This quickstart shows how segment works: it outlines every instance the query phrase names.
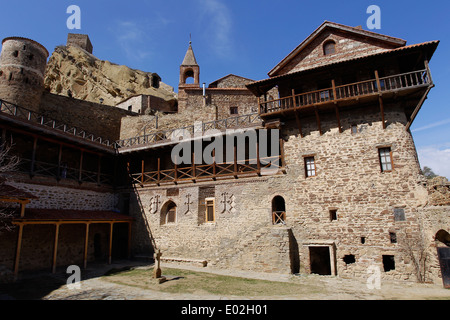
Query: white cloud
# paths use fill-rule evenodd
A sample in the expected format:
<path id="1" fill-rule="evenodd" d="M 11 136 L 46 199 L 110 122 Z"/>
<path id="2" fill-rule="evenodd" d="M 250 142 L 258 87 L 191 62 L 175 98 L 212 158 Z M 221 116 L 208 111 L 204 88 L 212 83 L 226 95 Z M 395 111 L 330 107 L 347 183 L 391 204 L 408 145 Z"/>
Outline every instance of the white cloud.
<path id="1" fill-rule="evenodd" d="M 117 35 L 116 39 L 119 45 L 126 55 L 128 59 L 135 61 L 139 61 L 144 59 L 148 57 L 151 53 L 145 45 L 147 41 L 146 40 L 146 32 L 142 26 L 133 21 L 118 21 L 116 33 Z"/>
<path id="2" fill-rule="evenodd" d="M 422 168 L 426 166 L 432 169 L 436 174 L 447 177 L 450 180 L 450 148 L 441 148 L 434 146 L 425 146 L 417 149 L 420 162 Z"/>
<path id="3" fill-rule="evenodd" d="M 215 54 L 221 57 L 227 57 L 233 53 L 231 33 L 233 24 L 230 10 L 225 3 L 219 0 L 198 0 L 198 4 L 200 9 L 201 15 L 202 26 L 206 33 L 206 38 Z"/>
<path id="4" fill-rule="evenodd" d="M 443 125 L 448 124 L 450 123 L 450 119 L 443 119 L 445 120 L 438 121 L 421 127 L 413 129 L 412 131 L 413 133 L 425 130 L 436 127 Z"/>

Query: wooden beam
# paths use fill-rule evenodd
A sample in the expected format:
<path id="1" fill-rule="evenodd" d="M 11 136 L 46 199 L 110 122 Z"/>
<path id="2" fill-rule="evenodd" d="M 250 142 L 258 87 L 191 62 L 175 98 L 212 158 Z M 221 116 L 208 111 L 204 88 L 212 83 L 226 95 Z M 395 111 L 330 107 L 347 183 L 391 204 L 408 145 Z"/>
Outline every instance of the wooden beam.
<path id="1" fill-rule="evenodd" d="M 23 229 L 24 225 L 20 223 L 19 226 L 18 236 L 17 238 L 16 251 L 14 265 L 14 280 L 17 280 L 18 275 L 20 258 L 22 242 L 23 233 Z"/>
<path id="2" fill-rule="evenodd" d="M 56 223 L 55 226 L 55 233 L 53 250 L 52 269 L 52 273 L 55 273 L 56 271 L 57 249 L 58 250 L 59 231 L 60 223 Z"/>
<path id="3" fill-rule="evenodd" d="M 82 176 L 83 162 L 83 158 L 84 152 L 82 149 L 80 153 L 79 174 L 79 183 L 83 182 L 82 181 Z"/>
<path id="4" fill-rule="evenodd" d="M 30 176 L 32 177 L 34 176 L 35 164 L 36 158 L 37 140 L 38 140 L 37 137 L 34 137 L 33 141 L 33 145 L 31 161 L 30 172 Z"/>
<path id="5" fill-rule="evenodd" d="M 383 129 L 386 129 L 385 117 L 384 110 L 383 100 L 381 94 L 379 97 L 380 112 L 381 114 L 382 125 Z"/>
<path id="6" fill-rule="evenodd" d="M 261 170 L 260 153 L 260 144 L 259 137 L 257 137 L 256 151 L 257 161 L 257 168 L 258 176 L 261 176 Z"/>
<path id="7" fill-rule="evenodd" d="M 157 162 L 157 185 L 160 185 L 160 180 L 161 176 L 160 172 L 161 168 L 161 161 L 160 157 L 158 157 Z"/>
<path id="8" fill-rule="evenodd" d="M 316 120 L 318 128 L 320 135 L 324 134 L 323 133 L 321 128 L 321 124 L 319 115 L 317 106 L 314 106 L 315 116 L 316 114 Z"/>
<path id="9" fill-rule="evenodd" d="M 335 104 L 335 108 L 336 116 L 338 124 L 339 133 L 342 133 L 343 132 L 340 119 L 339 109 L 337 104 Z"/>
<path id="10" fill-rule="evenodd" d="M 128 252 L 128 259 L 131 259 L 132 239 L 132 223 L 130 222 L 128 222 Z"/>
<path id="11" fill-rule="evenodd" d="M 234 145 L 234 171 L 233 169 L 234 173 L 234 178 L 238 179 L 238 173 L 237 156 L 237 147 L 235 143 Z M 233 138 L 233 142 L 234 144 L 234 140 Z"/>
<path id="12" fill-rule="evenodd" d="M 64 145 L 60 144 L 59 143 L 58 160 L 58 164 L 57 175 L 57 179 L 58 181 L 61 180 L 61 169 L 62 153 L 62 146 Z"/>
<path id="13" fill-rule="evenodd" d="M 86 223 L 85 236 L 84 249 L 83 266 L 85 270 L 87 266 L 88 252 L 88 247 L 89 231 L 90 223 Z"/>
<path id="14" fill-rule="evenodd" d="M 141 164 L 141 184 L 144 185 L 144 174 L 145 164 L 144 159 L 142 159 Z"/>
<path id="15" fill-rule="evenodd" d="M 100 185 L 101 183 L 101 169 L 102 155 L 98 155 L 97 172 L 97 185 Z"/>
<path id="16" fill-rule="evenodd" d="M 112 251 L 113 233 L 113 228 L 114 222 L 110 222 L 110 226 L 109 241 L 108 259 L 108 264 L 111 264 L 112 262 Z"/>
<path id="17" fill-rule="evenodd" d="M 284 139 L 282 138 L 279 139 L 280 155 L 280 164 L 281 170 L 285 175 L 286 173 L 285 162 L 284 145 Z"/>

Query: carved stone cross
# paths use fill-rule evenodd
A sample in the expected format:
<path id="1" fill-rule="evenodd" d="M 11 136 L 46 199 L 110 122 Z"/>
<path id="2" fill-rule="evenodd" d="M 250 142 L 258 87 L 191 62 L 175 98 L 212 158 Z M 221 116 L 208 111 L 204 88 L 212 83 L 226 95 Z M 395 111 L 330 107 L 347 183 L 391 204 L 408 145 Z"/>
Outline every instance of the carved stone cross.
<path id="1" fill-rule="evenodd" d="M 153 274 L 153 278 L 161 278 L 161 274 L 160 261 L 162 254 L 159 248 L 158 251 L 154 253 L 154 259 L 155 261 Z"/>

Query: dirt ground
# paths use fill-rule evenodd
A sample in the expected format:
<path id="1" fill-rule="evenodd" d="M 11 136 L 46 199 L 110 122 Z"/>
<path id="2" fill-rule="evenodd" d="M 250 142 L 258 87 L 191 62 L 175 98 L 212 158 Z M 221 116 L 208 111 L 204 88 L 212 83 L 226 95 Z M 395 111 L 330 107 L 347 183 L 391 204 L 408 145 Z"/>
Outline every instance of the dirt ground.
<path id="1" fill-rule="evenodd" d="M 365 281 L 356 279 L 346 279 L 332 276 L 271 274 L 239 271 L 233 270 L 216 270 L 209 268 L 200 268 L 184 265 L 162 264 L 162 271 L 169 281 L 161 284 L 155 283 L 152 279 L 142 278 L 135 278 L 130 283 L 130 278 L 123 275 L 128 270 L 145 270 L 143 274 L 148 275 L 152 269 L 152 264 L 146 263 L 137 263 L 123 262 L 105 266 L 95 266 L 83 271 L 79 288 L 71 289 L 66 284 L 68 276 L 63 268 L 55 274 L 44 273 L 40 274 L 24 274 L 16 283 L 0 285 L 0 300 L 19 300 L 23 299 L 32 300 L 405 300 L 450 300 L 450 291 L 437 284 L 422 284 L 407 282 L 382 281 L 380 289 L 369 289 Z M 232 284 L 231 291 L 212 290 L 203 290 L 201 281 L 207 282 L 219 280 L 228 285 Z M 187 272 L 182 277 L 169 275 L 171 268 L 183 269 Z M 185 285 L 190 281 L 192 285 L 186 289 Z M 230 283 L 228 276 L 234 277 Z"/>

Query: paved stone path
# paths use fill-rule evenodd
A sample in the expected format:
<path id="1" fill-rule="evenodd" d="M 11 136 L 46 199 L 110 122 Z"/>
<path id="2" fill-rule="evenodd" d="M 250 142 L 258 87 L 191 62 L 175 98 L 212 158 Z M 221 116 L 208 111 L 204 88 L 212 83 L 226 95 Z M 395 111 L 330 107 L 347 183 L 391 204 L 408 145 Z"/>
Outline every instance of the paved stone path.
<path id="1" fill-rule="evenodd" d="M 321 288 L 315 292 L 304 292 L 296 294 L 277 296 L 264 296 L 246 297 L 229 295 L 221 296 L 209 294 L 168 293 L 142 289 L 140 288 L 112 283 L 99 277 L 109 269 L 114 268 L 116 270 L 125 269 L 131 265 L 128 261 L 127 264 L 116 264 L 93 269 L 87 280 L 80 281 L 81 289 L 70 289 L 65 285 L 56 285 L 54 289 L 43 294 L 40 298 L 46 300 L 224 300 L 310 300 L 374 300 L 397 299 L 403 300 L 442 299 L 450 299 L 450 290 L 444 289 L 441 285 L 382 281 L 380 289 L 368 289 L 365 281 L 356 279 L 346 279 L 330 276 L 306 275 L 296 276 L 292 275 L 260 273 L 231 270 L 218 270 L 207 267 L 202 268 L 185 265 L 179 265 L 168 263 L 162 263 L 161 267 L 171 267 L 203 272 L 209 272 L 217 274 L 273 281 L 298 283 Z M 152 268 L 153 264 L 135 264 L 134 268 Z M 7 292 L 2 292 L 0 287 L 0 299 L 6 299 L 11 298 Z M 64 280 L 68 276 L 61 273 L 60 280 Z"/>

